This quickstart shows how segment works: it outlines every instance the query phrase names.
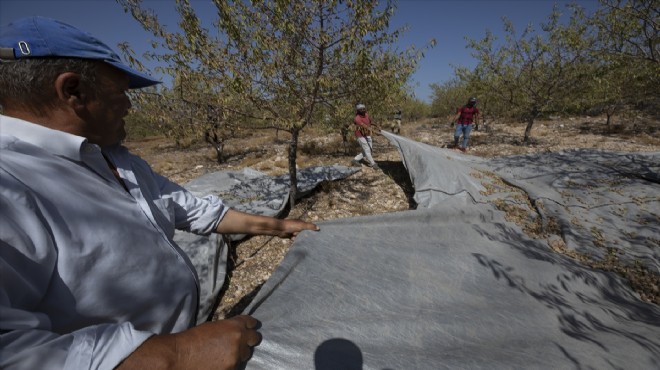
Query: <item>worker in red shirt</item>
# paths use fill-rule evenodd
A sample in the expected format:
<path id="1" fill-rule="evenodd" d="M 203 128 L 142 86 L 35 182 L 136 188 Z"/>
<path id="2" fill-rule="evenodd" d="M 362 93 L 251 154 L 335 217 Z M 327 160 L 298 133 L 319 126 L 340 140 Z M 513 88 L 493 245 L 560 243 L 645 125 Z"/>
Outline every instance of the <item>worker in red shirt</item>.
<path id="1" fill-rule="evenodd" d="M 470 97 L 466 105 L 458 109 L 457 113 L 451 121 L 456 123 L 456 127 L 454 135 L 454 148 L 464 152 L 468 150 L 468 143 L 470 134 L 474 124 L 478 125 L 479 111 L 476 107 L 477 99 L 474 97 Z M 458 143 L 462 133 L 463 139 L 461 147 Z"/>
<path id="2" fill-rule="evenodd" d="M 355 132 L 356 137 L 361 147 L 362 151 L 352 161 L 352 165 L 360 165 L 362 159 L 366 158 L 369 167 L 377 169 L 380 168 L 373 159 L 372 155 L 373 145 L 371 134 L 374 129 L 379 130 L 378 126 L 374 124 L 369 116 L 366 112 L 366 106 L 363 104 L 356 104 L 356 115 L 353 122 L 356 127 Z"/>

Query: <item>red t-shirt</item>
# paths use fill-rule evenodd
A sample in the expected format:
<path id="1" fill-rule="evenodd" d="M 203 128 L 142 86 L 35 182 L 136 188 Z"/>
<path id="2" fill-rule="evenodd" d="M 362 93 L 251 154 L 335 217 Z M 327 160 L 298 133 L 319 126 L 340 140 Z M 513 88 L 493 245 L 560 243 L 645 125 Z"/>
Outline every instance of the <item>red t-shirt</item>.
<path id="1" fill-rule="evenodd" d="M 356 128 L 355 133 L 356 137 L 362 137 L 364 136 L 360 130 L 360 126 L 359 125 L 360 123 L 367 126 L 367 127 L 371 126 L 371 120 L 367 113 L 365 113 L 364 116 L 357 114 L 354 119 L 354 123 L 356 124 Z"/>
<path id="2" fill-rule="evenodd" d="M 478 114 L 479 114 L 479 112 L 478 108 L 474 107 L 463 106 L 456 111 L 461 113 L 458 119 L 458 123 L 461 124 L 472 124 L 474 120 L 474 116 Z"/>

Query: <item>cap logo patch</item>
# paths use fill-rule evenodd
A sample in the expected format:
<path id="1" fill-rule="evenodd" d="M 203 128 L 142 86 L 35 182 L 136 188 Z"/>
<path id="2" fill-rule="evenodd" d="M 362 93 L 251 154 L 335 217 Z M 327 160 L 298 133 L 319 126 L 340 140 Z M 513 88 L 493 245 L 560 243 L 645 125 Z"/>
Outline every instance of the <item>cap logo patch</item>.
<path id="1" fill-rule="evenodd" d="M 26 56 L 31 54 L 31 51 L 27 42 L 23 41 L 19 41 L 18 43 L 19 49 L 22 55 L 26 55 Z"/>

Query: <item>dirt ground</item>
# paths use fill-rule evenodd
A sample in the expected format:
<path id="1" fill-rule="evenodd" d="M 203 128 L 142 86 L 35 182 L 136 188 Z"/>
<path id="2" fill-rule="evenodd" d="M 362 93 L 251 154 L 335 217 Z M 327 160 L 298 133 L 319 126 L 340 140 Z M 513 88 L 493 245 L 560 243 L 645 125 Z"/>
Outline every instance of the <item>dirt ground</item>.
<path id="1" fill-rule="evenodd" d="M 558 151 L 577 148 L 593 148 L 625 152 L 643 152 L 660 151 L 660 122 L 637 117 L 626 124 L 606 124 L 605 117 L 579 117 L 535 122 L 530 144 L 522 144 L 525 123 L 492 123 L 472 132 L 469 155 L 487 157 Z M 376 135 L 374 141 L 374 158 L 381 168 L 373 169 L 365 166 L 357 173 L 345 179 L 321 184 L 314 192 L 300 201 L 289 213 L 288 218 L 298 218 L 314 222 L 325 220 L 414 209 L 416 205 L 412 199 L 414 189 L 397 151 L 384 137 Z M 258 131 L 226 141 L 223 163 L 217 163 L 215 150 L 203 142 L 194 143 L 186 148 L 178 149 L 173 142 L 161 137 L 125 142 L 126 146 L 149 162 L 156 171 L 181 184 L 206 173 L 250 167 L 271 175 L 279 175 L 287 172 L 287 146 L 288 134 L 284 132 Z M 213 319 L 220 319 L 239 314 L 281 261 L 291 245 L 291 241 L 270 237 L 253 237 L 233 245 L 228 271 L 228 280 Z M 353 157 L 360 151 L 354 139 L 345 144 L 338 133 L 320 134 L 314 126 L 304 129 L 299 144 L 298 167 L 303 168 L 316 165 L 340 164 L 349 166 Z M 453 129 L 444 122 L 426 120 L 415 122 L 403 122 L 401 135 L 435 146 L 446 147 L 452 143 Z M 619 265 L 598 266 L 589 265 L 619 272 L 629 280 L 642 299 L 660 304 L 660 276 L 646 271 L 632 271 Z M 559 247 L 556 252 L 571 254 Z M 573 254 L 574 259 L 583 260 L 582 256 Z"/>

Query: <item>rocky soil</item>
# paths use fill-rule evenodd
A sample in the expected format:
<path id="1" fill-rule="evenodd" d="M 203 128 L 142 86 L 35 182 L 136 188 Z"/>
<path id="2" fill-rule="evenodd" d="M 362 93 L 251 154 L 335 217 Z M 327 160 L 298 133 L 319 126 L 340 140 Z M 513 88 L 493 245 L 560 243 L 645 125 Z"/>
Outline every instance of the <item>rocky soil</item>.
<path id="1" fill-rule="evenodd" d="M 532 131 L 532 143 L 523 145 L 522 140 L 525 127 L 524 123 L 491 123 L 472 133 L 471 146 L 468 155 L 487 157 L 558 151 L 577 148 L 594 148 L 626 152 L 641 152 L 660 151 L 660 122 L 637 117 L 624 123 L 606 125 L 603 117 L 581 117 L 536 122 Z M 300 201 L 289 213 L 288 218 L 298 218 L 315 222 L 325 220 L 414 209 L 416 205 L 412 199 L 414 190 L 397 151 L 384 137 L 374 136 L 374 157 L 381 169 L 372 169 L 365 166 L 357 173 L 345 179 L 321 184 L 315 192 Z M 178 148 L 171 142 L 161 137 L 126 142 L 126 146 L 149 162 L 156 171 L 182 184 L 205 173 L 248 167 L 273 175 L 287 173 L 287 134 L 282 132 L 257 131 L 228 140 L 225 146 L 223 163 L 217 163 L 215 150 L 203 142 L 194 143 L 185 148 Z M 253 237 L 233 245 L 227 284 L 213 319 L 218 319 L 239 314 L 281 261 L 291 245 L 291 241 L 270 237 Z M 360 150 L 353 139 L 344 144 L 339 133 L 323 133 L 314 126 L 305 129 L 299 144 L 298 166 L 302 168 L 317 165 L 335 164 L 350 165 L 351 159 Z M 401 135 L 432 145 L 445 147 L 452 142 L 453 129 L 447 123 L 430 120 L 404 123 Z M 596 265 L 574 253 L 573 257 L 593 266 L 618 272 L 626 277 L 645 300 L 660 304 L 659 276 L 644 270 L 632 271 L 621 266 Z M 557 253 L 571 253 L 557 247 Z"/>

